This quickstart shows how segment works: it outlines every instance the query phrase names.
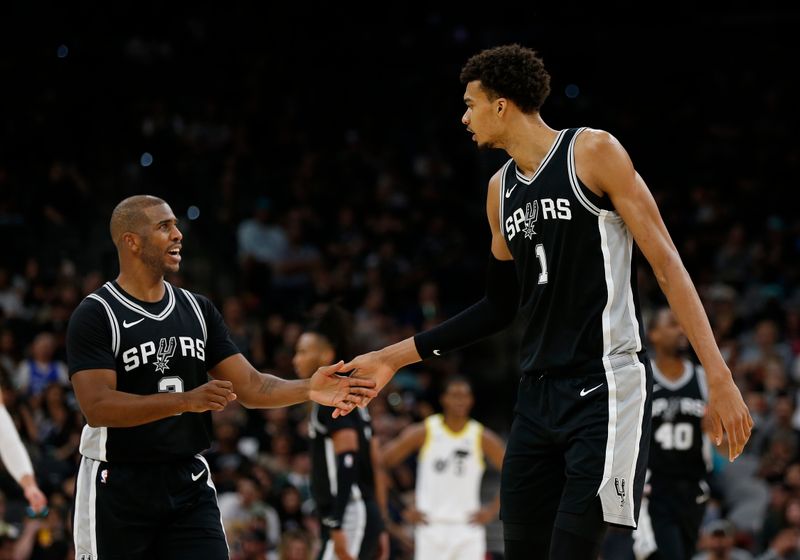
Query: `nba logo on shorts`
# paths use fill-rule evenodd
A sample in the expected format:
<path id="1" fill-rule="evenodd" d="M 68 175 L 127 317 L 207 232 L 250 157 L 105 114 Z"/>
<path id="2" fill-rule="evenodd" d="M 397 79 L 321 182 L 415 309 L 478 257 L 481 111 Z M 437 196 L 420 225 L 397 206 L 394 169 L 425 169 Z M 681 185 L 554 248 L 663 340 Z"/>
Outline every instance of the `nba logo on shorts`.
<path id="1" fill-rule="evenodd" d="M 108 474 L 108 470 L 107 469 L 103 469 L 100 474 L 101 482 L 105 484 L 107 481 Z M 83 560 L 82 558 L 78 560 Z"/>
<path id="2" fill-rule="evenodd" d="M 615 477 L 615 487 L 617 495 L 620 497 L 620 508 L 624 507 L 626 490 L 625 492 L 625 479 L 621 478 Z"/>

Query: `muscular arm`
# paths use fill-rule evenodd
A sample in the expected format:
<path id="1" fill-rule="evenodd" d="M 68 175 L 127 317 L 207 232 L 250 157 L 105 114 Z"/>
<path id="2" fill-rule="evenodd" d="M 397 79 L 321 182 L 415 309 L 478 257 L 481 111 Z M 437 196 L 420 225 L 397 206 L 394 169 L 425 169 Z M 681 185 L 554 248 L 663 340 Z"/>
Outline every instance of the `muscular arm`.
<path id="1" fill-rule="evenodd" d="M 418 423 L 405 428 L 401 434 L 393 440 L 387 443 L 385 447 L 381 450 L 381 461 L 384 468 L 391 468 L 397 465 L 403 461 L 410 455 L 420 450 L 424 443 L 426 434 L 426 429 L 424 423 Z"/>
<path id="2" fill-rule="evenodd" d="M 721 428 L 715 431 L 717 443 L 721 441 L 723 426 L 732 439 L 731 460 L 740 453 L 749 436 L 752 421 L 717 346 L 708 320 L 699 297 L 668 232 L 649 189 L 636 171 L 627 153 L 618 141 L 604 131 L 586 131 L 580 135 L 576 143 L 576 162 L 577 172 L 582 181 L 595 192 L 607 194 L 649 263 L 662 290 L 707 373 L 711 397 L 717 417 L 711 419 Z"/>
<path id="3" fill-rule="evenodd" d="M 240 402 L 247 408 L 275 408 L 304 402 L 309 399 L 309 380 L 288 380 L 256 370 L 242 354 L 235 354 L 223 360 L 210 371 L 211 376 L 217 379 L 226 380 L 231 382 Z"/>
<path id="4" fill-rule="evenodd" d="M 138 395 L 116 390 L 116 373 L 113 369 L 80 370 L 72 375 L 72 381 L 76 397 L 89 425 L 95 427 L 129 427 L 141 425 L 184 412 L 202 412 L 208 410 L 221 410 L 236 396 L 230 392 L 230 384 L 222 382 L 212 382 L 185 393 L 159 393 L 147 395 Z"/>

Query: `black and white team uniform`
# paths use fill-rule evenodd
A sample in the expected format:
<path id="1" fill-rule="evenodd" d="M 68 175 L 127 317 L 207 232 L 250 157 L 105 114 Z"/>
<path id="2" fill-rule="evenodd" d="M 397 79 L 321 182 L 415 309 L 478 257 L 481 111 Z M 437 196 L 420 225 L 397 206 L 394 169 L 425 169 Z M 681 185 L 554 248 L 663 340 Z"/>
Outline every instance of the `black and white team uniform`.
<path id="1" fill-rule="evenodd" d="M 594 195 L 577 177 L 574 152 L 576 140 L 584 129 L 561 130 L 534 176 L 524 177 L 512 158 L 502 167 L 499 215 L 501 229 L 514 260 L 520 288 L 520 315 L 525 319 L 521 355 L 522 377 L 502 473 L 501 512 L 507 536 L 514 538 L 514 525 L 524 532 L 532 524 L 552 524 L 559 512 L 582 515 L 599 495 L 604 521 L 635 528 L 644 482 L 650 433 L 650 398 L 652 375 L 646 353 L 636 285 L 633 236 L 607 197 Z"/>
<path id="2" fill-rule="evenodd" d="M 711 468 L 711 442 L 701 427 L 708 397 L 704 369 L 685 359 L 683 373 L 676 381 L 667 380 L 653 363 L 654 380 L 653 395 L 653 426 L 647 482 L 649 489 L 648 496 L 644 499 L 637 530 L 633 532 L 636 559 L 646 559 L 657 550 L 660 558 L 680 560 L 690 558 L 694 555 L 699 531 L 709 494 L 706 478 Z"/>
<path id="3" fill-rule="evenodd" d="M 184 413 L 139 426 L 122 428 L 84 426 L 79 447 L 82 457 L 76 485 L 74 531 L 77 560 L 135 559 L 143 558 L 184 559 L 223 559 L 229 556 L 208 464 L 200 453 L 209 447 L 211 435 L 211 413 Z M 100 369 L 116 371 L 116 390 L 137 395 L 189 391 L 208 382 L 207 371 L 224 359 L 239 352 L 231 340 L 221 315 L 207 298 L 167 284 L 163 300 L 153 303 L 140 301 L 123 291 L 116 282 L 108 282 L 81 302 L 69 321 L 67 347 L 70 376 L 84 370 Z"/>
<path id="4" fill-rule="evenodd" d="M 311 490 L 321 524 L 321 547 L 319 560 L 334 560 L 336 556 L 330 534 L 331 527 L 341 528 L 345 533 L 350 555 L 361 560 L 373 560 L 378 548 L 379 536 L 384 527 L 375 495 L 375 477 L 371 457 L 371 446 L 372 430 L 370 417 L 366 409 L 357 408 L 349 415 L 332 418 L 334 408 L 313 403 L 309 423 L 309 429 L 312 463 Z M 355 482 L 350 488 L 348 501 L 341 519 L 334 519 L 334 512 L 339 490 L 339 482 L 337 476 L 337 459 L 332 439 L 333 433 L 343 429 L 354 429 L 358 435 L 359 449 L 354 455 L 356 474 Z"/>

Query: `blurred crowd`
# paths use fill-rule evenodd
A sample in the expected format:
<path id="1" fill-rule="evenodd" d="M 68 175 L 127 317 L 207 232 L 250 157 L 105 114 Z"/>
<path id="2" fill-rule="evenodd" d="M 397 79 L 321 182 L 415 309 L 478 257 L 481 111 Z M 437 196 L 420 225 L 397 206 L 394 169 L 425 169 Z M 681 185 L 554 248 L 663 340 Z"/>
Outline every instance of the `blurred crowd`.
<path id="1" fill-rule="evenodd" d="M 111 208 L 126 195 L 145 193 L 161 196 L 172 205 L 184 234 L 182 271 L 167 280 L 209 296 L 220 309 L 239 349 L 257 367 L 291 378 L 294 347 L 308 314 L 317 304 L 335 300 L 354 314 L 358 352 L 380 348 L 439 322 L 481 297 L 489 240 L 484 209 L 486 181 L 503 160 L 474 150 L 458 122 L 462 102 L 457 70 L 464 59 L 486 43 L 508 38 L 502 31 L 470 34 L 470 26 L 428 14 L 410 35 L 401 23 L 370 37 L 387 50 L 384 58 L 360 50 L 348 69 L 305 60 L 290 30 L 275 30 L 286 52 L 259 43 L 252 23 L 237 35 L 225 20 L 178 18 L 172 36 L 123 28 L 105 53 L 96 48 L 106 36 L 94 28 L 72 38 L 68 55 L 52 46 L 28 52 L 30 77 L 0 131 L 0 221 L 4 249 L 0 257 L 0 388 L 51 505 L 45 519 L 26 519 L 21 491 L 0 464 L 0 560 L 71 559 L 71 509 L 82 419 L 66 374 L 64 334 L 71 312 L 85 296 L 116 275 L 114 250 L 107 231 Z M 701 549 L 734 548 L 756 556 L 772 550 L 777 558 L 800 558 L 800 217 L 788 198 L 800 179 L 800 152 L 791 87 L 740 68 L 751 59 L 715 59 L 715 68 L 691 67 L 688 72 L 708 72 L 706 88 L 693 103 L 662 92 L 657 105 L 659 122 L 691 122 L 690 130 L 663 132 L 647 125 L 656 111 L 648 101 L 613 103 L 601 88 L 574 99 L 561 93 L 567 82 L 557 72 L 574 61 L 544 41 L 545 61 L 553 60 L 554 92 L 544 111 L 553 125 L 606 127 L 620 136 L 654 194 L 708 312 L 718 342 L 755 419 L 755 431 L 742 457 L 730 464 L 717 452 Z M 309 462 L 305 407 L 248 411 L 235 404 L 214 416 L 214 443 L 208 453 L 233 560 L 308 559 L 315 550 L 318 531 L 309 494 Z M 440 381 L 446 373 L 462 373 L 475 382 L 476 417 L 502 436 L 509 430 L 518 376 L 516 329 L 444 358 L 403 370 L 370 407 L 377 438 L 384 442 L 437 409 Z M 392 558 L 410 558 L 411 528 L 401 515 L 414 490 L 413 461 L 391 473 Z M 639 295 L 646 312 L 665 302 L 649 268 L 639 263 Z M 384 87 L 403 75 L 399 90 L 353 105 L 354 88 Z M 95 95 L 102 86 L 91 65 L 104 64 L 126 91 Z M 356 52 L 357 41 L 343 36 L 331 56 Z M 764 40 L 761 57 L 781 52 L 779 46 Z M 308 34 L 322 33 L 323 23 L 311 21 Z M 501 558 L 496 530 L 489 547 Z M 741 118 L 743 98 L 752 115 Z M 515 37 L 537 47 L 533 37 Z M 586 62 L 587 81 L 596 76 Z"/>

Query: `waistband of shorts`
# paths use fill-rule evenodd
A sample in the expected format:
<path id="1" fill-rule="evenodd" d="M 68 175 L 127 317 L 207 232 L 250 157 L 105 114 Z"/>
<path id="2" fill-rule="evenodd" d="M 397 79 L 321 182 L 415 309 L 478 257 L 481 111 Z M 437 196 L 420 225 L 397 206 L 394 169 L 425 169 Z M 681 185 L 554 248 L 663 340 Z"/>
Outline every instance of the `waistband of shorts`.
<path id="1" fill-rule="evenodd" d="M 648 359 L 646 350 L 642 350 L 638 352 L 622 353 L 590 360 L 580 363 L 544 369 L 531 369 L 523 371 L 523 376 L 540 378 L 541 377 L 578 377 L 596 375 L 605 375 L 606 371 L 606 360 L 612 369 L 614 369 L 639 362 L 644 364 Z"/>

